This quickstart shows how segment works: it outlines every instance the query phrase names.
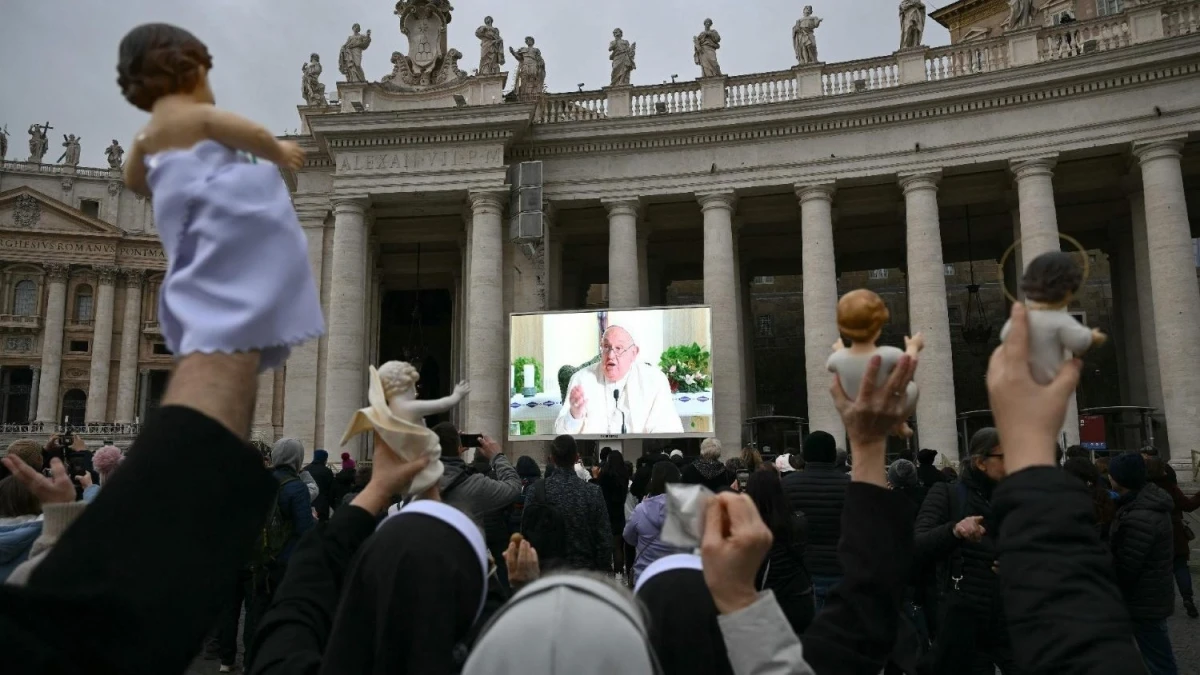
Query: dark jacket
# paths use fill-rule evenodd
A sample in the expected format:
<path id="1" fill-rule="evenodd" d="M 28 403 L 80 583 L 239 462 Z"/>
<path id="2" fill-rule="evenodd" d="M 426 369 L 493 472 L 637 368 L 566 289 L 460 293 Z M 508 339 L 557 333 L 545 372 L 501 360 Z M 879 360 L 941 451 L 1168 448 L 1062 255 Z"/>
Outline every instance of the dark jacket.
<path id="1" fill-rule="evenodd" d="M 286 564 L 301 537 L 314 526 L 315 522 L 312 516 L 312 507 L 307 486 L 290 466 L 282 466 L 274 468 L 273 475 L 280 484 L 289 477 L 297 479 L 279 487 L 278 506 L 285 518 L 290 518 L 293 527 L 291 537 L 276 559 L 279 564 Z"/>
<path id="2" fill-rule="evenodd" d="M 334 477 L 332 492 L 330 500 L 330 507 L 335 510 L 341 505 L 346 495 L 353 491 L 356 469 L 352 468 L 342 468 Z"/>
<path id="3" fill-rule="evenodd" d="M 669 457 L 663 453 L 655 453 L 647 456 L 644 464 L 636 470 L 629 490 L 639 501 L 645 498 L 652 475 L 654 465 L 659 462 L 664 461 L 670 461 Z"/>
<path id="4" fill-rule="evenodd" d="M 1153 483 L 1147 483 L 1140 491 L 1124 495 L 1118 502 L 1118 510 L 1111 530 L 1110 539 L 1117 581 L 1131 616 L 1136 621 L 1157 621 L 1169 617 L 1174 610 L 1173 549 L 1171 522 L 1171 515 L 1174 505 L 1170 495 Z"/>
<path id="5" fill-rule="evenodd" d="M 681 482 L 689 484 L 701 484 L 714 492 L 718 492 L 729 488 L 735 479 L 726 470 L 722 461 L 698 459 L 683 468 L 681 472 Z"/>
<path id="6" fill-rule="evenodd" d="M 623 530 L 625 522 L 625 503 L 626 497 L 629 492 L 629 483 L 615 474 L 606 472 L 602 470 L 596 482 L 600 489 L 604 499 L 611 528 L 615 536 L 619 535 Z"/>
<path id="7" fill-rule="evenodd" d="M 1123 675 L 1146 672 L 1140 655 L 1131 637 L 1132 628 L 1114 578 L 1112 560 L 1095 531 L 1093 501 L 1082 482 L 1055 467 L 1035 467 L 1010 475 L 996 488 L 992 504 L 998 527 L 999 576 L 1005 589 L 1003 600 L 1012 652 L 1020 672 L 1029 675 Z"/>
<path id="8" fill-rule="evenodd" d="M 846 490 L 851 481 L 849 475 L 834 467 L 832 463 L 808 462 L 803 471 L 792 473 L 783 478 L 782 484 L 792 510 L 804 512 L 808 526 L 808 540 L 805 549 L 804 560 L 810 574 L 826 576 L 841 576 L 842 570 L 837 553 L 839 541 L 842 535 L 842 514 L 846 497 Z"/>
<path id="9" fill-rule="evenodd" d="M 1190 559 L 1190 550 L 1186 526 L 1183 519 L 1183 513 L 1192 512 L 1200 508 L 1200 492 L 1189 498 L 1185 496 L 1176 482 L 1167 477 L 1163 477 L 1152 481 L 1169 494 L 1174 502 L 1174 507 L 1171 514 L 1173 537 L 1174 558 Z"/>
<path id="10" fill-rule="evenodd" d="M 812 580 L 804 563 L 804 555 L 807 536 L 807 522 L 805 516 L 797 514 L 792 517 L 792 530 L 790 538 L 776 537 L 771 548 L 756 577 L 756 587 L 761 590 L 772 590 L 795 632 L 799 635 L 806 630 L 813 618 Z"/>
<path id="11" fill-rule="evenodd" d="M 216 621 L 261 528 L 278 483 L 263 469 L 261 455 L 221 424 L 188 407 L 166 406 L 150 415 L 115 478 L 64 533 L 24 587 L 0 586 L 0 649 L 5 673 L 122 673 L 128 675 L 184 672 L 195 656 L 197 648 Z M 83 621 L 89 628 L 72 633 L 70 649 L 62 648 L 62 627 Z M 189 489 L 180 491 L 177 482 L 162 478 L 187 476 Z"/>
<path id="12" fill-rule="evenodd" d="M 566 552 L 564 565 L 573 569 L 607 571 L 612 567 L 613 532 L 609 521 L 607 509 L 599 487 L 585 482 L 571 471 L 554 471 L 545 480 L 546 500 L 561 513 L 566 525 Z M 527 510 L 534 497 L 534 491 L 530 490 L 526 498 L 525 506 Z"/>
<path id="13" fill-rule="evenodd" d="M 495 479 L 479 473 L 469 473 L 467 478 L 451 489 L 456 479 L 469 469 L 460 457 L 442 457 L 444 472 L 439 484 L 442 492 L 442 501 L 461 510 L 484 529 L 490 524 L 492 533 L 489 544 L 496 539 L 499 528 L 506 530 L 507 526 L 503 511 L 507 509 L 520 492 L 522 483 L 515 470 L 503 453 L 499 453 L 491 460 Z"/>
<path id="14" fill-rule="evenodd" d="M 301 470 L 308 471 L 318 486 L 319 492 L 318 497 L 312 501 L 312 507 L 316 509 L 319 519 L 323 521 L 329 518 L 334 489 L 334 475 L 331 469 L 324 463 L 312 462 Z"/>
<path id="15" fill-rule="evenodd" d="M 919 464 L 917 468 L 917 474 L 921 485 L 928 489 L 932 488 L 934 484 L 948 482 L 946 477 L 937 467 L 932 464 Z"/>
<path id="16" fill-rule="evenodd" d="M 958 586 L 963 600 L 973 609 L 982 613 L 998 612 L 1000 608 L 1000 585 L 998 576 L 991 570 L 997 554 L 996 530 L 993 511 L 990 503 L 991 487 L 985 476 L 973 469 L 967 469 L 958 483 L 938 483 L 930 490 L 923 503 L 915 524 L 914 558 L 918 566 L 936 565 L 937 576 L 948 593 L 953 592 L 953 577 L 961 576 Z M 954 536 L 955 525 L 966 516 L 982 515 L 986 534 L 979 543 L 962 540 Z M 965 505 L 961 504 L 960 497 L 965 492 L 967 499 Z"/>

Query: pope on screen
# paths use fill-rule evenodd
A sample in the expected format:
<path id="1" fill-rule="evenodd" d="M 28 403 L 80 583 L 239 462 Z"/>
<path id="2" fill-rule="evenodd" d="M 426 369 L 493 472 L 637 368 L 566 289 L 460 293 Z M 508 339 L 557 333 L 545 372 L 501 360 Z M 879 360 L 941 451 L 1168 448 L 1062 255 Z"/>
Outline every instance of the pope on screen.
<path id="1" fill-rule="evenodd" d="M 554 425 L 555 434 L 666 434 L 683 432 L 682 422 L 676 411 L 669 383 L 665 375 L 656 366 L 638 361 L 639 349 L 630 333 L 620 326 L 611 326 L 605 331 L 600 344 L 600 361 L 595 365 L 576 372 L 569 382 L 567 398 Z"/>

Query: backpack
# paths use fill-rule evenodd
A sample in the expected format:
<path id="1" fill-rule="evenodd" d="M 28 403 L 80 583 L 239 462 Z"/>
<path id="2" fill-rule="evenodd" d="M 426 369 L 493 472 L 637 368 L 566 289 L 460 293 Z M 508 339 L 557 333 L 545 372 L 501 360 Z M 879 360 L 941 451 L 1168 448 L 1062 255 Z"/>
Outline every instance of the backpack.
<path id="1" fill-rule="evenodd" d="M 297 476 L 289 476 L 279 482 L 275 498 L 271 503 L 268 515 L 261 532 L 255 544 L 250 563 L 251 569 L 257 573 L 274 565 L 278 557 L 292 537 L 294 530 L 294 523 L 290 515 L 279 508 L 279 499 L 284 486 L 292 482 L 296 482 L 302 480 Z"/>
<path id="2" fill-rule="evenodd" d="M 539 561 L 562 561 L 566 555 L 567 528 L 565 519 L 558 508 L 548 502 L 545 487 L 545 479 L 539 479 L 534 484 L 532 500 L 524 509 L 521 526 L 521 535 L 537 550 Z"/>

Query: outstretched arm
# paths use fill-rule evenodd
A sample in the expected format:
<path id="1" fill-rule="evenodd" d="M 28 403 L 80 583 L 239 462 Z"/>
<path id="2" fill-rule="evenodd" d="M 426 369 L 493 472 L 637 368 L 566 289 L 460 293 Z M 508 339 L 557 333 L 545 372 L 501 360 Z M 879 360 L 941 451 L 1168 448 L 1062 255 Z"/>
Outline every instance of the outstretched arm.
<path id="1" fill-rule="evenodd" d="M 144 164 L 144 153 L 139 142 L 135 141 L 130 149 L 130 157 L 126 162 L 123 171 L 124 180 L 127 186 L 135 192 L 144 196 L 150 196 L 150 191 L 146 181 L 146 172 Z"/>
<path id="2" fill-rule="evenodd" d="M 291 170 L 299 169 L 303 161 L 303 151 L 294 143 L 278 141 L 267 129 L 258 124 L 238 115 L 209 106 L 204 111 L 202 121 L 205 135 L 231 148 L 248 152 Z"/>
<path id="3" fill-rule="evenodd" d="M 440 399 L 432 400 L 416 400 L 408 402 L 406 406 L 420 417 L 425 417 L 446 412 L 458 405 L 470 390 L 469 385 L 465 382 L 460 382 L 451 395 Z"/>

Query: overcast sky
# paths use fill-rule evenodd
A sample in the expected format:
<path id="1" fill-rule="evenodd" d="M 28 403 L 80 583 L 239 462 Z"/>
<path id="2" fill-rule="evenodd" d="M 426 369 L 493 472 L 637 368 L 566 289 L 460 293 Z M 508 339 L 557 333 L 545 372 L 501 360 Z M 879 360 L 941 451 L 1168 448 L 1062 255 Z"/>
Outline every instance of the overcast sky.
<path id="1" fill-rule="evenodd" d="M 62 133 L 82 135 L 82 165 L 106 166 L 103 150 L 114 137 L 126 147 L 146 115 L 124 101 L 115 82 L 116 48 L 123 34 L 140 22 L 165 21 L 185 27 L 205 41 L 214 58 L 213 87 L 219 105 L 259 121 L 278 134 L 299 127 L 295 106 L 300 103 L 300 66 L 314 50 L 321 55 L 327 91 L 335 92 L 337 54 L 355 22 L 373 31 L 373 44 L 364 54 L 364 70 L 372 82 L 391 72 L 391 52 L 408 50 L 394 13 L 394 0 L 80 0 L 4 0 L 0 5 L 0 126 L 7 125 L 10 134 L 8 159 L 26 159 L 29 124 L 49 121 L 54 128 L 47 162 L 59 157 Z M 552 92 L 574 91 L 580 82 L 589 90 L 609 84 L 607 49 L 613 27 L 622 27 L 626 38 L 638 43 L 638 69 L 632 74 L 633 85 L 661 83 L 677 73 L 681 80 L 697 78 L 700 69 L 693 63 L 691 37 L 703 29 L 703 20 L 710 16 L 723 39 L 719 57 L 723 72 L 732 75 L 780 70 L 795 65 L 790 30 L 806 3 L 802 0 L 514 0 L 452 0 L 455 10 L 448 43 L 463 52 L 462 68 L 469 71 L 478 66 L 479 48 L 474 32 L 485 15 L 492 15 L 508 46 L 519 46 L 525 35 L 534 35 L 547 63 L 547 84 Z M 898 0 L 813 0 L 816 15 L 825 19 L 817 34 L 820 57 L 828 63 L 886 55 L 899 45 Z M 924 43 L 933 46 L 948 44 L 948 31 L 929 19 Z M 931 11 L 951 0 L 924 0 Z M 511 55 L 505 68 L 514 71 Z"/>

